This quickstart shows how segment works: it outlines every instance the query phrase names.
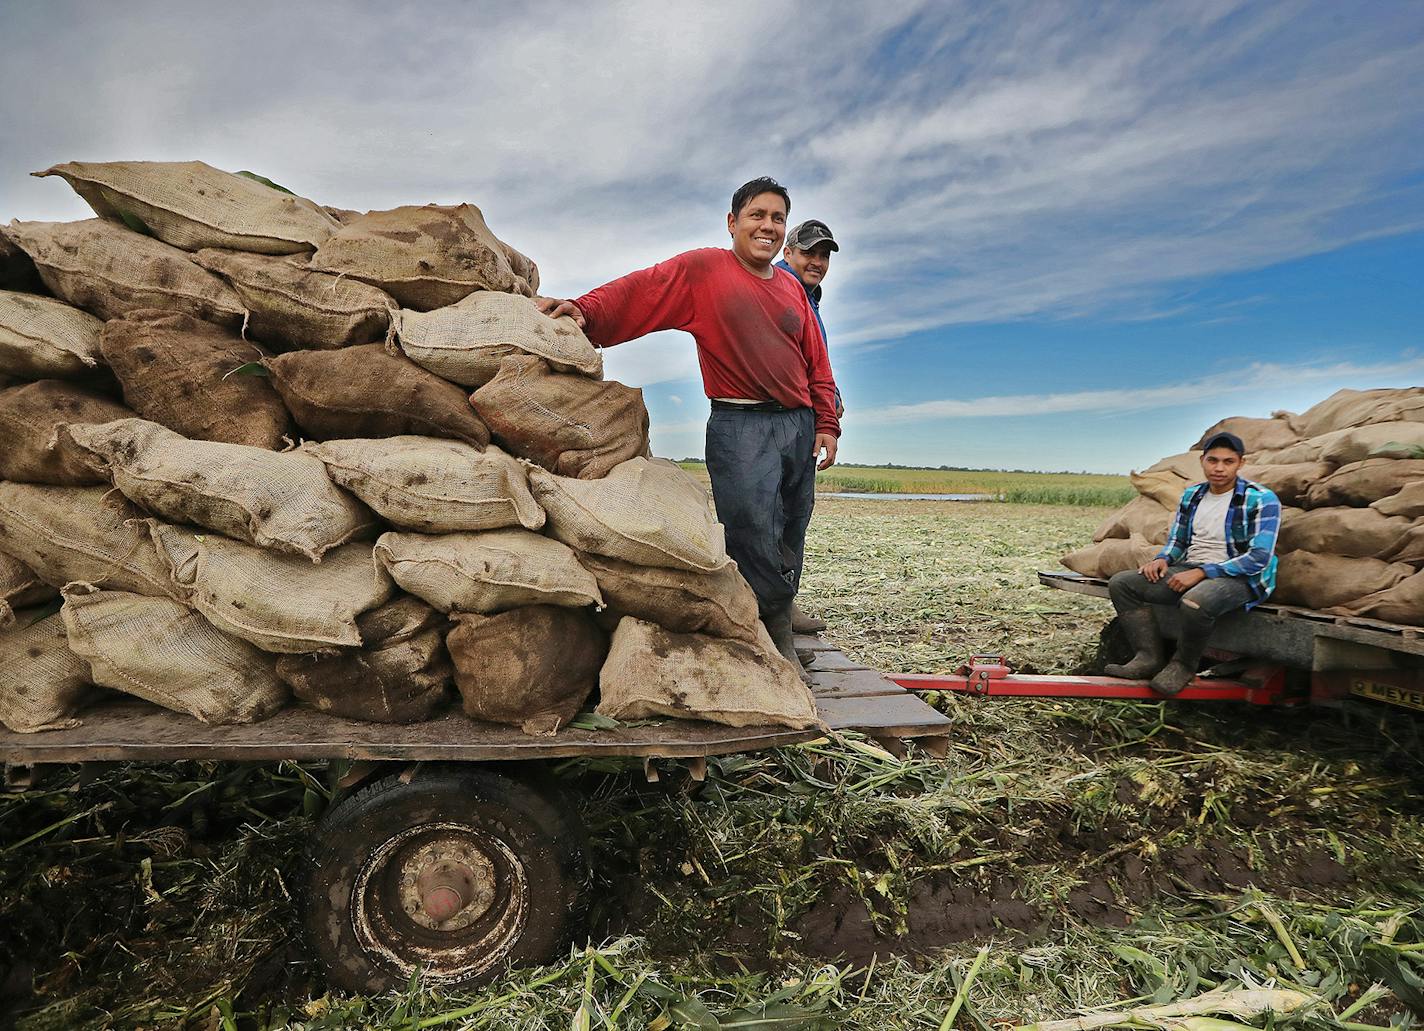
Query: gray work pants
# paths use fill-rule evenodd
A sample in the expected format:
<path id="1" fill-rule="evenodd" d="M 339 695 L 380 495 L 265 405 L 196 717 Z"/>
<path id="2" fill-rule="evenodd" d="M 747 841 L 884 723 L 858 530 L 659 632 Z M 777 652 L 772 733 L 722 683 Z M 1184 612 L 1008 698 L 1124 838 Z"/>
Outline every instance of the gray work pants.
<path id="1" fill-rule="evenodd" d="M 1204 642 L 1218 617 L 1245 606 L 1253 598 L 1245 577 L 1227 576 L 1205 579 L 1182 594 L 1173 591 L 1167 583 L 1174 574 L 1198 567 L 1184 564 L 1173 564 L 1156 583 L 1150 583 L 1137 569 L 1118 572 L 1109 581 L 1110 597 L 1118 614 L 1147 605 L 1177 605 L 1181 616 L 1183 639 L 1199 639 Z"/>
<path id="2" fill-rule="evenodd" d="M 727 550 L 754 591 L 763 617 L 789 606 L 798 591 L 804 557 L 805 536 L 814 505 L 815 473 L 815 428 L 812 408 L 771 411 L 736 411 L 714 408 L 707 424 L 706 459 L 718 519 L 725 525 Z"/>

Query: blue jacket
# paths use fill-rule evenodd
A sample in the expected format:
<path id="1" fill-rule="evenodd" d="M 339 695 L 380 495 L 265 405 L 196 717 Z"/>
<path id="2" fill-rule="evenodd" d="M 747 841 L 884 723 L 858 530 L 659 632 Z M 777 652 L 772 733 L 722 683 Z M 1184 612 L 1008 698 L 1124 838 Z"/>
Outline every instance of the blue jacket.
<path id="1" fill-rule="evenodd" d="M 819 284 L 813 288 L 807 287 L 802 283 L 792 267 L 783 259 L 775 262 L 775 267 L 785 270 L 802 286 L 806 293 L 808 301 L 815 316 L 823 338 L 827 343 L 828 350 L 829 344 L 819 307 L 822 294 L 822 288 Z M 843 407 L 843 401 L 838 385 L 835 390 L 835 402 L 838 407 Z"/>
<path id="2" fill-rule="evenodd" d="M 1245 607 L 1249 610 L 1265 599 L 1274 588 L 1278 561 L 1274 553 L 1281 515 L 1279 500 L 1273 492 L 1258 483 L 1237 477 L 1226 518 L 1226 541 L 1228 561 L 1224 563 L 1208 563 L 1200 567 L 1208 578 L 1239 576 L 1247 581 L 1253 598 Z M 1179 503 L 1167 543 L 1156 557 L 1175 563 L 1183 559 L 1191 542 L 1193 521 L 1197 506 L 1209 489 L 1209 484 L 1204 482 L 1187 487 Z"/>

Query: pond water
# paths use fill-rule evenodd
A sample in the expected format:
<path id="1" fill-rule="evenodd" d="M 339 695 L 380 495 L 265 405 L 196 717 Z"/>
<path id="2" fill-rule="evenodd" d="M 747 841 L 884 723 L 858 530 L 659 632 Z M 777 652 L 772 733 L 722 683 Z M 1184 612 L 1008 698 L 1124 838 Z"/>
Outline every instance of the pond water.
<path id="1" fill-rule="evenodd" d="M 855 492 L 817 492 L 817 498 L 853 499 L 887 501 L 920 500 L 972 502 L 996 501 L 996 496 L 989 494 L 918 493 L 877 493 Z"/>

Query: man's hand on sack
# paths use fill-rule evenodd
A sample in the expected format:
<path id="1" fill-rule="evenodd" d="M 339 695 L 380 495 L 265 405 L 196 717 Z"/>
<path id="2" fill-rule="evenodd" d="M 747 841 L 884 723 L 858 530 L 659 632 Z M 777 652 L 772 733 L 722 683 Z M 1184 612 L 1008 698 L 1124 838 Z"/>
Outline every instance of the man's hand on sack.
<path id="1" fill-rule="evenodd" d="M 586 328 L 586 321 L 582 312 L 572 300 L 535 296 L 534 301 L 540 311 L 552 318 L 559 318 L 565 316 L 571 316 L 580 329 Z"/>

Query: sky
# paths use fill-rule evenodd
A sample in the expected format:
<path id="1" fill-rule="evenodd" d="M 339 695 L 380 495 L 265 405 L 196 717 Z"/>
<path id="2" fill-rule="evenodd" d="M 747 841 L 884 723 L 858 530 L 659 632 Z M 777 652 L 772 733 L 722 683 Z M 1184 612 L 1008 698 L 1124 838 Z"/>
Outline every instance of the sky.
<path id="1" fill-rule="evenodd" d="M 725 246 L 729 195 L 744 180 L 771 174 L 792 190 L 792 217 L 826 220 L 841 245 L 826 280 L 823 309 L 836 377 L 845 397 L 841 461 L 1124 473 L 1186 448 L 1217 418 L 1301 409 L 1340 388 L 1424 384 L 1424 2 L 1246 2 L 806 2 L 447 3 L 0 2 L 0 220 L 71 220 L 91 214 L 61 180 L 26 175 L 65 160 L 202 160 L 227 170 L 251 169 L 322 203 L 361 210 L 425 202 L 478 204 L 496 233 L 540 263 L 544 294 L 570 296 L 694 246 Z M 607 375 L 644 388 L 659 455 L 700 456 L 707 409 L 690 336 L 665 332 L 606 351 Z"/>

